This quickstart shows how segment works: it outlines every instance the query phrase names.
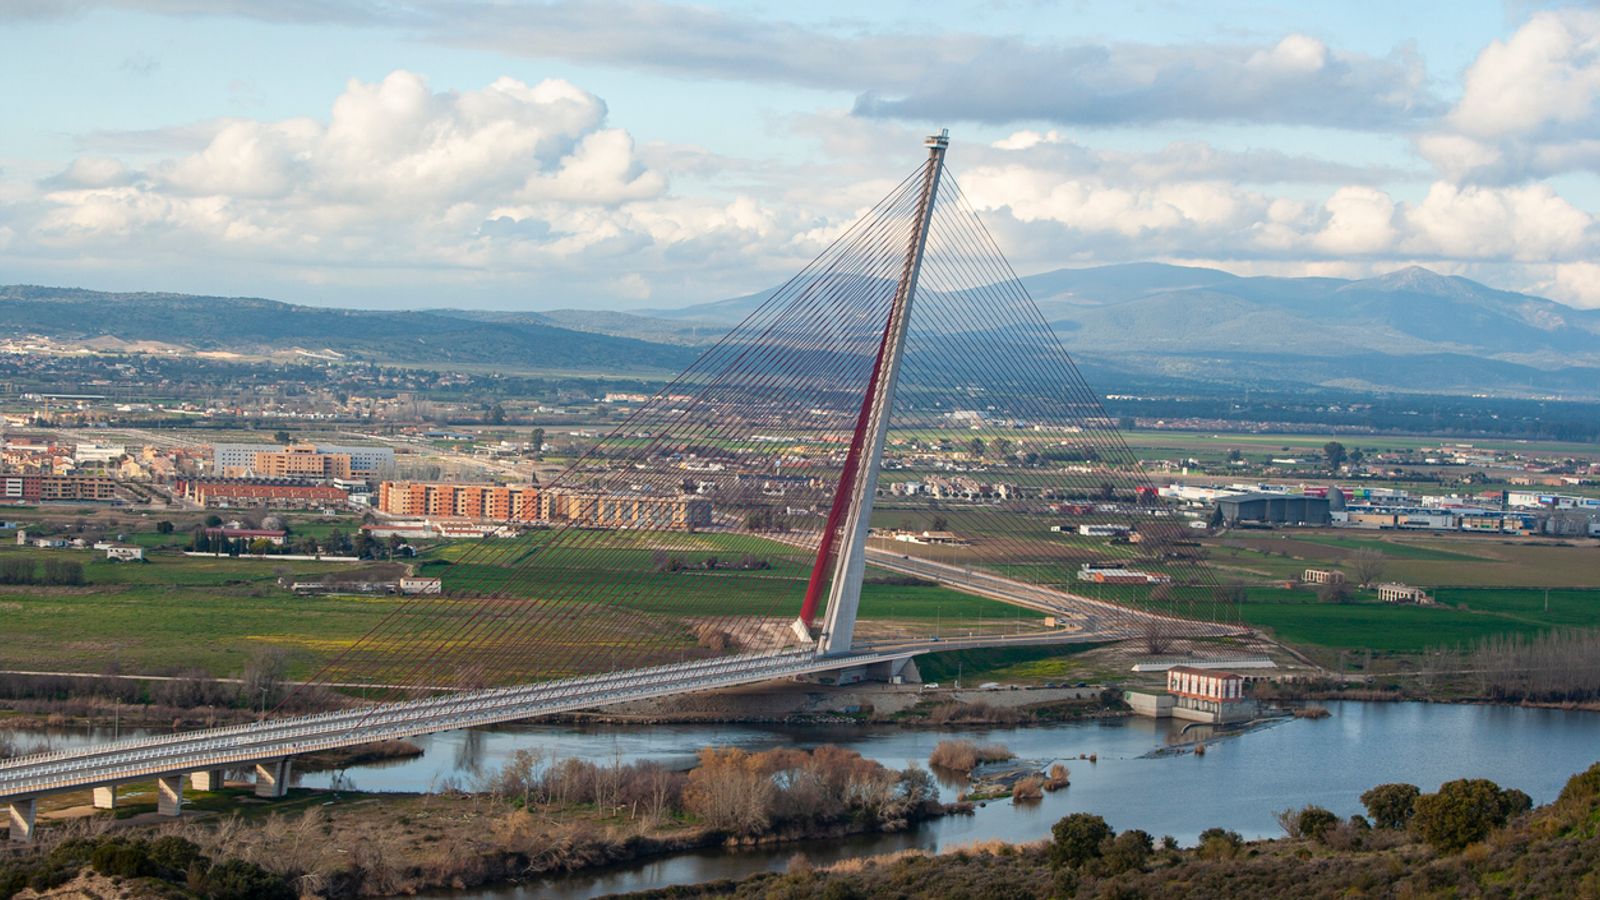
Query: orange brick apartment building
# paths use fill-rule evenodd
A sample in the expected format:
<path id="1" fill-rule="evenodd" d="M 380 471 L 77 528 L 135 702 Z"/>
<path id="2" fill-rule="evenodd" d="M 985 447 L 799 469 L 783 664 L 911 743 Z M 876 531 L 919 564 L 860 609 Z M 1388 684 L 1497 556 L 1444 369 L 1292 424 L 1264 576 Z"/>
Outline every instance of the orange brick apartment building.
<path id="1" fill-rule="evenodd" d="M 378 510 L 390 515 L 416 517 L 451 517 L 519 522 L 569 522 L 603 528 L 632 527 L 681 530 L 709 526 L 713 520 L 710 500 L 690 497 L 642 497 L 560 489 L 543 490 L 531 485 L 499 485 L 385 481 L 379 485 Z"/>

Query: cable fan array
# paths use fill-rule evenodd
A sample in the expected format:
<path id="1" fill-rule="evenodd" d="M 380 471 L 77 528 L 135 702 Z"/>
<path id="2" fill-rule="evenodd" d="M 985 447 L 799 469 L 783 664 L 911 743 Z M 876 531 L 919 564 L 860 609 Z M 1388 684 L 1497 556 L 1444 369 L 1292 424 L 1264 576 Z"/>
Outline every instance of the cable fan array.
<path id="1" fill-rule="evenodd" d="M 554 477 L 526 492 L 531 520 L 516 536 L 449 545 L 425 562 L 425 572 L 443 578 L 445 594 L 407 598 L 322 668 L 314 683 L 367 686 L 375 699 L 621 671 L 673 661 L 799 645 L 792 630 L 889 315 L 928 163 L 915 171 L 690 366 Z M 1136 459 L 947 171 L 930 226 L 892 417 L 869 546 L 1111 601 L 1107 624 L 1126 633 L 1151 626 L 1142 609 L 1188 619 L 1235 622 L 1236 615 L 1199 565 L 1183 524 L 1155 500 Z M 1020 628 L 986 600 L 869 568 L 860 616 L 893 618 L 935 602 L 939 621 Z M 1117 565 L 1150 578 L 1146 585 L 1088 583 L 1084 567 Z M 1124 525 L 1134 540 L 1083 540 L 1074 534 L 1077 524 Z"/>

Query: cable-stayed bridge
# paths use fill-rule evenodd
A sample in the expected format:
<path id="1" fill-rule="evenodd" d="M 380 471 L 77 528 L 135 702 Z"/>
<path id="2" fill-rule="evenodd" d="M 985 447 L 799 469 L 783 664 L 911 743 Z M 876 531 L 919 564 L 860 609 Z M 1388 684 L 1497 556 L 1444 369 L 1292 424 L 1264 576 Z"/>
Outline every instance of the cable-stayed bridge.
<path id="1" fill-rule="evenodd" d="M 1242 633 L 1224 595 L 1212 591 L 1185 524 L 1162 507 L 1114 426 L 945 169 L 946 135 L 929 138 L 927 159 L 852 226 L 829 240 L 799 274 L 753 307 L 740 325 L 554 477 L 520 491 L 517 508 L 501 511 L 521 531 L 513 538 L 453 545 L 424 565 L 444 581 L 444 594 L 406 598 L 358 640 L 339 646 L 311 681 L 334 711 L 288 716 L 304 696 L 289 698 L 264 721 L 38 755 L 0 762 L 0 799 L 8 804 L 11 839 L 31 840 L 39 796 L 92 787 L 96 806 L 114 807 L 119 783 L 156 780 L 161 813 L 179 813 L 185 785 L 216 790 L 226 771 L 253 770 L 258 796 L 282 796 L 294 755 L 631 701 L 797 676 L 842 681 L 897 674 L 918 653 L 973 647 L 1174 638 L 1219 639 Z M 875 627 L 896 605 L 950 607 L 956 636 Z M 983 627 L 984 610 L 996 602 L 1045 614 L 1053 624 L 994 634 Z"/>

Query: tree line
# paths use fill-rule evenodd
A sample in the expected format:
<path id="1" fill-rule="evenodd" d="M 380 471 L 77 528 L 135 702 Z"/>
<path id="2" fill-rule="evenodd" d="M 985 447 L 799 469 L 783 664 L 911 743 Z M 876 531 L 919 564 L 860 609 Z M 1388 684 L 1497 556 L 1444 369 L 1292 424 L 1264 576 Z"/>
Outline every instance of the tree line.
<path id="1" fill-rule="evenodd" d="M 84 568 L 81 562 L 65 559 L 46 559 L 42 561 L 31 558 L 0 558 L 0 584 L 11 585 L 85 585 Z"/>

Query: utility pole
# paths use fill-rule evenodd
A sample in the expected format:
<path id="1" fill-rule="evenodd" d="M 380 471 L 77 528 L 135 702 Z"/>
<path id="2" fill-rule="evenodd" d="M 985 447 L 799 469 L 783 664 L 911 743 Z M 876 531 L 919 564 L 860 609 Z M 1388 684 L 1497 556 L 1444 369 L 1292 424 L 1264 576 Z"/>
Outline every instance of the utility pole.
<path id="1" fill-rule="evenodd" d="M 818 643 L 818 655 L 828 656 L 850 651 L 865 565 L 865 551 L 880 466 L 894 400 L 894 395 L 910 321 L 911 301 L 916 291 L 948 142 L 948 129 L 925 140 L 929 155 L 924 167 L 921 190 L 903 264 L 865 404 L 857 421 L 855 438 L 861 454 L 855 476 L 848 481 L 849 494 L 842 534 L 844 541 L 833 568 L 822 631 Z M 809 621 L 804 609 L 796 627 L 809 633 Z M 824 535 L 823 552 L 825 556 L 830 535 Z"/>

